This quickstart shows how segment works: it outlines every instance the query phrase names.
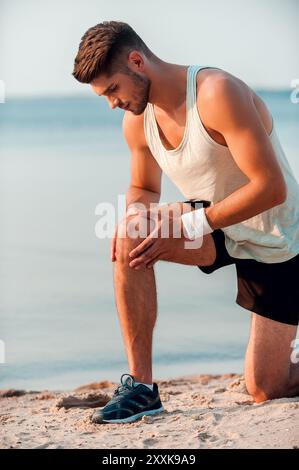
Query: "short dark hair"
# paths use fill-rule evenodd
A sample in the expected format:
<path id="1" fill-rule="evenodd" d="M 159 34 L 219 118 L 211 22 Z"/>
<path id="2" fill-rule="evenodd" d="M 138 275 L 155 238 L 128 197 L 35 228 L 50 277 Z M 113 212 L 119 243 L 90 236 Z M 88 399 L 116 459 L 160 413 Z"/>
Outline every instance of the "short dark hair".
<path id="1" fill-rule="evenodd" d="M 102 73 L 109 77 L 117 71 L 123 71 L 125 74 L 127 70 L 126 60 L 129 54 L 133 49 L 143 53 L 149 58 L 154 55 L 147 46 L 134 30 L 127 23 L 116 21 L 105 21 L 88 29 L 81 39 L 72 74 L 80 83 L 89 83 Z"/>

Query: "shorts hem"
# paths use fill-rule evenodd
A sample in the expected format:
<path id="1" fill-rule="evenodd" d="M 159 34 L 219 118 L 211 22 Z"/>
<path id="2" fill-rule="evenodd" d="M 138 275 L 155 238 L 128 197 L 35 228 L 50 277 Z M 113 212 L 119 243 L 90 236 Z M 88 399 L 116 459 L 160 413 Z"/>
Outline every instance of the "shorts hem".
<path id="1" fill-rule="evenodd" d="M 290 319 L 282 318 L 273 316 L 273 314 L 265 313 L 264 310 L 253 305 L 254 306 L 245 303 L 247 302 L 243 302 L 237 297 L 235 301 L 235 303 L 239 305 L 241 307 L 251 312 L 259 315 L 265 318 L 284 324 L 286 324 L 294 326 L 298 326 L 299 320 L 294 318 Z"/>

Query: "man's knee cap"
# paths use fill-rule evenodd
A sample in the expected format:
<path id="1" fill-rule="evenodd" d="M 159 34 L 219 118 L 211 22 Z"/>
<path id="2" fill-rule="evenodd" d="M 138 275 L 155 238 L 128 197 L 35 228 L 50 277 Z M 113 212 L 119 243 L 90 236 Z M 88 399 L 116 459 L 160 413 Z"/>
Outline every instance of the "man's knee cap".
<path id="1" fill-rule="evenodd" d="M 118 233 L 116 245 L 116 256 L 117 260 L 122 261 L 129 261 L 129 253 L 144 240 L 145 237 L 139 237 L 139 231 L 134 229 L 134 225 L 138 223 L 136 220 L 132 223 L 132 216 L 129 216 L 123 221 L 119 224 L 118 229 Z"/>

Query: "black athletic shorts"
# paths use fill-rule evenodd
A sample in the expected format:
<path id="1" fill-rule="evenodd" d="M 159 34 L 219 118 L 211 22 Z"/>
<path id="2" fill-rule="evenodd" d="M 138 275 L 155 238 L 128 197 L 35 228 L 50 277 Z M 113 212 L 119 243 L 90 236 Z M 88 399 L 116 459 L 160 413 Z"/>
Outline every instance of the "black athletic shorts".
<path id="1" fill-rule="evenodd" d="M 298 325 L 299 321 L 299 254 L 287 261 L 278 263 L 265 263 L 250 259 L 242 259 L 231 257 L 226 249 L 224 232 L 220 229 L 215 229 L 211 234 L 215 243 L 216 251 L 216 258 L 213 264 L 208 266 L 198 266 L 202 272 L 209 274 L 222 267 L 233 264 L 236 266 L 238 293 L 237 291 L 236 303 L 244 308 L 260 315 L 285 324 Z M 183 201 L 191 204 L 193 208 L 196 203 L 202 203 L 202 207 L 209 207 L 210 201 L 197 200 L 199 201 Z"/>

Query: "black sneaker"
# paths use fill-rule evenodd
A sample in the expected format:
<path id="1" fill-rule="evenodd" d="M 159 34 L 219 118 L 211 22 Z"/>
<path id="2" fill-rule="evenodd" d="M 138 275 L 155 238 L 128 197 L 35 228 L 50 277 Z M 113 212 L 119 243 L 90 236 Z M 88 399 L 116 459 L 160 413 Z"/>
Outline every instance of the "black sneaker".
<path id="1" fill-rule="evenodd" d="M 140 384 L 135 387 L 135 381 L 133 376 L 129 374 L 122 374 L 120 384 L 114 392 L 112 399 L 102 408 L 94 412 L 91 419 L 92 423 L 130 423 L 140 418 L 145 415 L 153 415 L 164 411 L 164 408 L 161 403 L 157 384 L 153 382 L 153 392 L 147 386 Z M 124 375 L 128 378 L 123 379 Z"/>

